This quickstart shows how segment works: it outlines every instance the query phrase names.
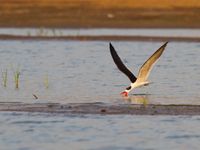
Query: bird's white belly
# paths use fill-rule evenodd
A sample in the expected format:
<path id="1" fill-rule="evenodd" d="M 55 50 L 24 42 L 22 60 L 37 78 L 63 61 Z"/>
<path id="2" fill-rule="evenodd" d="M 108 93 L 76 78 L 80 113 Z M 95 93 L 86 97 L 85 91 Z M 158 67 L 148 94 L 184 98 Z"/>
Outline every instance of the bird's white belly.
<path id="1" fill-rule="evenodd" d="M 142 82 L 138 82 L 136 81 L 135 83 L 131 83 L 131 85 L 134 89 L 135 88 L 148 85 L 150 83 L 148 81 Z"/>

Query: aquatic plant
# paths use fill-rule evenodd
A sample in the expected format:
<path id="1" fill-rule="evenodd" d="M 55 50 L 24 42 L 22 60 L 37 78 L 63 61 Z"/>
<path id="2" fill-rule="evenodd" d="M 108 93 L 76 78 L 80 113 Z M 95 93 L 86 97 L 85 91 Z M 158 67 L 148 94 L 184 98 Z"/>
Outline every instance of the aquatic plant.
<path id="1" fill-rule="evenodd" d="M 43 36 L 44 30 L 42 27 L 40 28 L 39 29 L 37 33 L 36 32 L 37 36 Z"/>
<path id="2" fill-rule="evenodd" d="M 7 72 L 7 68 L 4 72 L 3 70 L 2 72 L 3 86 L 6 87 L 7 87 L 7 83 L 8 77 L 7 78 L 8 73 Z"/>
<path id="3" fill-rule="evenodd" d="M 56 31 L 53 27 L 52 31 L 54 38 L 56 35 Z"/>
<path id="4" fill-rule="evenodd" d="M 44 30 L 44 32 L 43 36 L 48 36 L 48 30 Z"/>
<path id="5" fill-rule="evenodd" d="M 49 78 L 48 73 L 46 73 L 44 79 L 44 84 L 45 88 L 49 88 Z"/>
<path id="6" fill-rule="evenodd" d="M 48 34 L 48 30 L 45 30 L 45 28 L 41 27 L 36 31 L 36 36 L 47 36 Z"/>
<path id="7" fill-rule="evenodd" d="M 31 37 L 29 36 L 31 36 L 31 32 L 29 31 L 27 31 L 27 36 Z"/>
<path id="8" fill-rule="evenodd" d="M 18 89 L 19 87 L 19 82 L 20 72 L 19 68 L 14 71 L 14 76 L 15 88 Z"/>
<path id="9" fill-rule="evenodd" d="M 61 30 L 59 30 L 59 35 L 62 36 L 63 36 L 63 34 Z"/>

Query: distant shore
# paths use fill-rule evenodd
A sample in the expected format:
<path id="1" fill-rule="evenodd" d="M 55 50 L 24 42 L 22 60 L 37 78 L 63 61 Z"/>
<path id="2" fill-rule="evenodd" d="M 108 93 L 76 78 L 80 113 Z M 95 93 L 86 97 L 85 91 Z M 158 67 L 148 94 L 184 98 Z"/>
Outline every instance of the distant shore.
<path id="1" fill-rule="evenodd" d="M 0 35 L 0 40 L 65 40 L 90 41 L 165 41 L 163 42 L 168 41 L 185 42 L 200 42 L 200 38 L 199 37 L 195 38 L 196 37 L 168 37 L 150 36 L 86 36 L 88 35 L 84 36 L 63 36 L 24 36 L 6 35 Z"/>
<path id="2" fill-rule="evenodd" d="M 165 0 L 161 1 L 157 0 L 141 0 L 143 1 L 130 0 L 124 1 L 120 0 L 116 0 L 114 4 L 107 0 L 97 1 L 99 0 L 57 0 L 59 1 L 47 0 L 42 1 L 36 0 L 2 0 L 0 7 L 0 27 L 41 27 L 64 28 L 200 28 L 200 2 L 193 0 L 187 2 L 185 1 L 181 3 L 182 0 L 176 2 L 172 0 Z"/>

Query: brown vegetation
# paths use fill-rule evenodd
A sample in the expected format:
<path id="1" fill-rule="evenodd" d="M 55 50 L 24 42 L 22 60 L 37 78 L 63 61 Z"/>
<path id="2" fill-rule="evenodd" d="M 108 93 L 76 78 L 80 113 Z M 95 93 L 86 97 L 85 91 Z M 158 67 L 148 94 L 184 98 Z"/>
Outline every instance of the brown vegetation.
<path id="1" fill-rule="evenodd" d="M 178 1 L 170 0 L 116 0 L 112 1 L 108 0 L 8 0 L 1 0 L 0 11 L 0 26 L 9 27 L 77 27 L 200 27 L 200 0 L 180 0 Z"/>

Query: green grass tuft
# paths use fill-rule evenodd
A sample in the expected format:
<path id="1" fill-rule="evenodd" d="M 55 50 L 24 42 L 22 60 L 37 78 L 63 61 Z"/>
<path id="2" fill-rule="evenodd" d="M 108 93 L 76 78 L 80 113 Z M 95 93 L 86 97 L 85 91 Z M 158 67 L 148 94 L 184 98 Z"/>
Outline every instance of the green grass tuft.
<path id="1" fill-rule="evenodd" d="M 3 86 L 6 87 L 7 87 L 7 83 L 8 77 L 7 68 L 4 72 L 3 70 L 2 72 Z"/>
<path id="2" fill-rule="evenodd" d="M 20 70 L 18 69 L 14 71 L 14 75 L 15 87 L 17 90 L 19 88 L 19 84 Z"/>

